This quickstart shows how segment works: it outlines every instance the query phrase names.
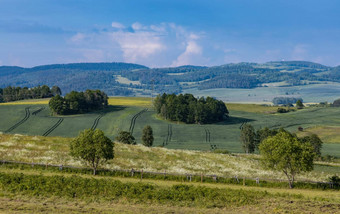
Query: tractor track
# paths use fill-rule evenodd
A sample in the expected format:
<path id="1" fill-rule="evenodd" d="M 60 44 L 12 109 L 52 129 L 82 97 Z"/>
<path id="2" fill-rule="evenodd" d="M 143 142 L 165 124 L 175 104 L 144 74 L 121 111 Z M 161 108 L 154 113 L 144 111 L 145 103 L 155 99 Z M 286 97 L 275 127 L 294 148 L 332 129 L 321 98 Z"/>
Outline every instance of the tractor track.
<path id="1" fill-rule="evenodd" d="M 45 107 L 41 107 L 41 108 L 33 112 L 32 111 L 32 115 L 36 115 L 40 112 L 45 109 Z"/>
<path id="2" fill-rule="evenodd" d="M 144 109 L 133 116 L 131 120 L 129 131 L 132 135 L 133 134 L 134 126 L 135 128 L 136 119 L 143 113 L 149 110 L 147 109 L 149 108 L 146 108 Z"/>
<path id="3" fill-rule="evenodd" d="M 13 131 L 15 129 L 29 119 L 30 115 L 30 113 L 29 108 L 31 107 L 26 107 L 25 110 L 25 117 L 17 123 L 5 131 L 5 133 Z"/>
<path id="4" fill-rule="evenodd" d="M 213 150 L 217 149 L 217 145 L 212 143 L 211 140 L 211 133 L 209 129 L 204 127 L 206 138 L 206 143 L 209 143 L 211 150 Z"/>
<path id="5" fill-rule="evenodd" d="M 64 118 L 60 118 L 57 122 L 58 123 L 56 123 L 45 132 L 42 136 L 46 136 L 45 137 L 47 136 L 53 131 L 63 122 Z"/>
<path id="6" fill-rule="evenodd" d="M 95 120 L 91 128 L 93 130 L 95 130 L 97 128 L 99 121 L 105 114 L 100 114 Z"/>
<path id="7" fill-rule="evenodd" d="M 167 135 L 164 141 L 163 142 L 163 146 L 168 145 L 171 140 L 172 136 L 172 124 L 168 124 L 168 130 Z"/>

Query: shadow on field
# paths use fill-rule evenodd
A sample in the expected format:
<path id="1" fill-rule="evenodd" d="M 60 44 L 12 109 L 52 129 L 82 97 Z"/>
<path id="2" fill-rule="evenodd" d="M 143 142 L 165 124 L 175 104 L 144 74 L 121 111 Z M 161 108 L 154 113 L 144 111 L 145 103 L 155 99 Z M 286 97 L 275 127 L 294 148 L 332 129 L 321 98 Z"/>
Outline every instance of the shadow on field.
<path id="1" fill-rule="evenodd" d="M 241 124 L 243 123 L 255 121 L 256 120 L 240 117 L 228 117 L 228 118 L 221 122 L 215 124 L 218 125 L 226 125 Z"/>
<path id="2" fill-rule="evenodd" d="M 107 113 L 111 112 L 124 110 L 126 107 L 122 106 L 115 106 L 109 105 L 108 107 L 100 111 L 100 112 Z"/>

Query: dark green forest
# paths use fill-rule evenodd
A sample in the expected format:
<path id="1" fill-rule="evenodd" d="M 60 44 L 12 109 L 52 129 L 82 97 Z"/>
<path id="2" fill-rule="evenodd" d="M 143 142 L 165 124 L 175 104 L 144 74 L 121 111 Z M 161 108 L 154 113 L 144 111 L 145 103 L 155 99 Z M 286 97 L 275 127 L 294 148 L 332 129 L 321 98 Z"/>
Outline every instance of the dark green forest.
<path id="1" fill-rule="evenodd" d="M 221 121 L 227 117 L 229 113 L 226 106 L 223 102 L 210 97 L 206 98 L 202 97 L 198 99 L 191 94 L 181 94 L 177 95 L 173 94 L 165 94 L 159 95 L 155 98 L 154 103 L 155 108 L 157 113 L 163 118 L 168 120 L 184 122 L 185 123 L 194 123 L 201 124 L 212 123 Z"/>
<path id="2" fill-rule="evenodd" d="M 62 64 L 46 65 L 29 68 L 25 68 L 13 66 L 0 66 L 0 87 L 14 86 L 19 87 L 33 87 L 39 85 L 47 85 L 49 86 L 58 85 L 64 93 L 75 91 L 84 91 L 89 88 L 95 88 L 103 91 L 109 95 L 130 96 L 134 96 L 138 92 L 149 96 L 152 90 L 156 93 L 181 93 L 183 89 L 195 87 L 202 90 L 206 89 L 221 88 L 250 88 L 261 87 L 265 83 L 281 82 L 285 81 L 287 85 L 294 86 L 308 84 L 312 84 L 316 81 L 327 81 L 340 82 L 340 67 L 330 67 L 311 62 L 297 61 L 283 61 L 281 62 L 270 62 L 262 64 L 254 63 L 240 63 L 209 67 L 203 66 L 184 66 L 168 68 L 149 68 L 142 65 L 126 63 L 82 63 Z M 118 76 L 124 77 L 131 81 L 139 81 L 139 84 L 133 84 L 119 81 Z"/>
<path id="3" fill-rule="evenodd" d="M 85 92 L 81 92 L 73 91 L 67 94 L 63 97 L 59 95 L 54 96 L 49 102 L 49 106 L 52 112 L 59 115 L 75 114 L 79 114 L 97 110 L 104 108 L 108 105 L 108 96 L 103 92 L 99 90 L 86 90 Z"/>
<path id="4" fill-rule="evenodd" d="M 39 86 L 31 88 L 26 87 L 20 88 L 22 87 L 13 87 L 9 86 L 5 88 L 0 88 L 0 102 L 8 102 L 21 100 L 28 99 L 32 99 L 47 98 L 52 97 L 56 95 L 60 95 L 61 94 L 61 90 L 58 86 L 54 86 L 51 88 L 46 85 L 42 85 L 44 86 Z"/>

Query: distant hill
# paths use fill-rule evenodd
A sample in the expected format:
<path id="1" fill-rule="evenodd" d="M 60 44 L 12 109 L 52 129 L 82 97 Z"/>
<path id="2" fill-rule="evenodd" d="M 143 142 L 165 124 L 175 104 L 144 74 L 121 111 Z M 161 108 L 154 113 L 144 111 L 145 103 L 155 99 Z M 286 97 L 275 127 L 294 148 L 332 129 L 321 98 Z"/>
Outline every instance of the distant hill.
<path id="1" fill-rule="evenodd" d="M 122 95 L 126 96 L 143 95 L 151 94 L 152 90 L 158 93 L 179 93 L 186 89 L 195 88 L 201 90 L 219 88 L 250 88 L 261 87 L 267 83 L 285 82 L 286 86 L 294 86 L 298 85 L 311 84 L 317 81 L 327 81 L 340 82 L 340 67 L 330 67 L 316 63 L 303 61 L 275 61 L 262 64 L 242 62 L 244 63 L 234 63 L 210 67 L 189 65 L 185 66 L 166 68 L 149 68 L 142 65 L 127 63 L 81 63 L 61 64 L 45 65 L 29 68 L 25 68 L 13 66 L 0 66 L 0 87 L 13 86 L 28 87 L 32 87 L 45 84 L 49 86 L 58 85 L 64 94 L 72 90 L 98 89 L 103 90 L 110 95 Z"/>

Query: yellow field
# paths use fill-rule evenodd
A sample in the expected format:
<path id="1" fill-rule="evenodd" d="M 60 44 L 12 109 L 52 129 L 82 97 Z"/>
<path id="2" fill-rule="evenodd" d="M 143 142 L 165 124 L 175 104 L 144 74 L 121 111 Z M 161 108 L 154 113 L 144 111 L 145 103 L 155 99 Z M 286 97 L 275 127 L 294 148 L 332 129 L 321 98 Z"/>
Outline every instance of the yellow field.
<path id="1" fill-rule="evenodd" d="M 1 105 L 33 105 L 44 104 L 48 104 L 50 99 L 51 98 L 48 98 L 44 99 L 36 99 L 22 100 L 13 102 L 1 103 L 0 104 Z"/>
<path id="2" fill-rule="evenodd" d="M 141 97 L 109 97 L 109 105 L 115 105 L 134 106 L 140 106 L 144 107 L 152 105 L 151 104 L 151 98 Z M 38 99 L 24 100 L 12 102 L 2 103 L 0 103 L 0 105 L 29 105 L 48 104 L 50 99 L 48 98 L 46 99 Z"/>
<path id="3" fill-rule="evenodd" d="M 298 136 L 300 137 L 307 136 L 313 134 L 317 134 L 323 142 L 332 143 L 340 143 L 340 134 L 339 136 L 340 131 L 340 127 L 338 126 L 318 126 L 314 127 L 306 129 L 302 132 L 298 132 Z"/>
<path id="4" fill-rule="evenodd" d="M 279 107 L 271 106 L 267 106 L 256 104 L 248 104 L 230 103 L 226 103 L 228 110 L 242 111 L 256 113 L 276 113 L 278 108 Z"/>
<path id="5" fill-rule="evenodd" d="M 116 105 L 133 106 L 139 106 L 146 107 L 151 105 L 151 98 L 141 97 L 110 97 L 108 101 L 109 103 L 109 105 Z"/>

